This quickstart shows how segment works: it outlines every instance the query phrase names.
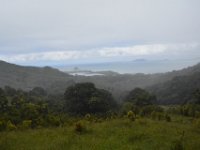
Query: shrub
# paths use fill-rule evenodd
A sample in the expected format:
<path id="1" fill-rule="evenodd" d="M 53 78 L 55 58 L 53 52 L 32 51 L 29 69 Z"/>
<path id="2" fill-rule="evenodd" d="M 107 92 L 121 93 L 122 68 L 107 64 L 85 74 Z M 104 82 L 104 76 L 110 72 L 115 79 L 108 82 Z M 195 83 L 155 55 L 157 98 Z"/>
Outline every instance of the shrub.
<path id="1" fill-rule="evenodd" d="M 79 133 L 81 133 L 86 130 L 85 126 L 84 126 L 83 122 L 79 121 L 80 122 L 75 123 L 74 130 Z"/>
<path id="2" fill-rule="evenodd" d="M 171 122 L 171 118 L 167 113 L 165 116 L 165 119 L 167 122 Z"/>
<path id="3" fill-rule="evenodd" d="M 160 120 L 164 119 L 164 117 L 163 113 L 159 112 L 155 112 L 154 110 L 151 114 L 151 118 L 155 120 L 159 120 L 160 122 Z M 168 119 L 169 119 L 169 118 L 168 117 Z"/>
<path id="4" fill-rule="evenodd" d="M 132 121 L 136 120 L 135 119 L 135 115 L 134 112 L 130 111 L 127 113 L 127 117 Z"/>
<path id="5" fill-rule="evenodd" d="M 163 113 L 158 112 L 157 114 L 157 118 L 158 120 L 162 120 L 164 118 Z"/>
<path id="6" fill-rule="evenodd" d="M 200 112 L 198 111 L 195 112 L 195 117 L 198 118 L 200 118 Z"/>
<path id="7" fill-rule="evenodd" d="M 174 141 L 173 146 L 172 144 L 171 150 L 184 150 L 184 141 L 185 131 L 181 131 L 183 132 L 179 132 L 180 136 L 178 140 Z"/>
<path id="8" fill-rule="evenodd" d="M 17 129 L 17 127 L 10 121 L 8 121 L 6 127 L 7 130 L 12 131 Z"/>
<path id="9" fill-rule="evenodd" d="M 143 118 L 144 119 L 141 118 L 136 121 L 141 125 L 143 125 L 143 126 L 148 124 L 147 120 Z"/>
<path id="10" fill-rule="evenodd" d="M 147 116 L 151 115 L 152 112 L 156 112 L 160 113 L 164 112 L 163 108 L 162 108 L 158 106 L 152 105 L 148 105 L 150 106 L 146 106 L 141 109 L 140 114 L 142 116 Z"/>
<path id="11" fill-rule="evenodd" d="M 193 123 L 193 124 L 195 128 L 200 129 L 200 119 L 195 119 Z"/>
<path id="12" fill-rule="evenodd" d="M 92 119 L 90 114 L 87 114 L 86 113 L 85 118 L 87 121 L 91 121 Z"/>
<path id="13" fill-rule="evenodd" d="M 31 128 L 32 124 L 32 120 L 24 120 L 22 123 L 22 129 L 26 129 Z"/>
<path id="14" fill-rule="evenodd" d="M 131 110 L 132 111 L 136 114 L 140 113 L 139 112 L 139 107 L 130 102 L 125 102 L 122 107 L 121 110 L 121 112 L 120 112 L 122 116 L 127 114 L 127 112 Z"/>
<path id="15" fill-rule="evenodd" d="M 60 125 L 60 121 L 59 117 L 53 115 L 49 115 L 47 119 L 48 124 L 52 126 L 59 126 Z"/>
<path id="16" fill-rule="evenodd" d="M 48 122 L 47 124 L 46 120 L 43 119 L 45 118 L 39 117 L 38 118 L 34 120 L 34 124 L 36 125 L 33 125 L 33 121 L 32 123 L 32 127 L 35 127 L 33 126 L 38 127 L 36 128 L 40 127 L 44 127 L 48 126 Z"/>
<path id="17" fill-rule="evenodd" d="M 171 150 L 184 150 L 183 142 L 180 140 L 178 140 L 174 142 L 171 148 Z"/>
<path id="18" fill-rule="evenodd" d="M 151 118 L 154 120 L 158 119 L 157 118 L 157 112 L 153 111 L 151 114 Z"/>
<path id="19" fill-rule="evenodd" d="M 4 131 L 6 129 L 6 125 L 5 121 L 0 121 L 0 131 Z"/>

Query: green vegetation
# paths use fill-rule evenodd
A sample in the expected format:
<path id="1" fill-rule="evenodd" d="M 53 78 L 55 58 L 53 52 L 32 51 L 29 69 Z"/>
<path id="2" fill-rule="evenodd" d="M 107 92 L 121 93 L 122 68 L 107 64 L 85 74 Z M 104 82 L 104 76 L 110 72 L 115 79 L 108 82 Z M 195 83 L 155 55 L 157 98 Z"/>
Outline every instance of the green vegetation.
<path id="1" fill-rule="evenodd" d="M 91 122 L 84 120 L 78 123 L 76 120 L 72 122 L 67 122 L 64 127 L 53 128 L 49 128 L 30 130 L 18 131 L 4 132 L 0 133 L 0 144 L 1 150 L 20 150 L 24 149 L 29 150 L 66 150 L 64 149 L 73 150 L 103 150 L 107 149 L 112 150 L 125 150 L 123 149 L 132 150 L 181 150 L 181 148 L 187 150 L 199 150 L 200 144 L 200 128 L 198 128 L 191 122 L 190 118 L 184 117 L 178 117 L 172 116 L 172 122 L 160 121 L 154 121 L 150 119 L 146 118 L 139 118 L 132 122 L 127 118 L 123 118 L 95 121 L 95 120 Z"/>
<path id="2" fill-rule="evenodd" d="M 101 113 L 105 113 L 110 110 L 116 108 L 117 105 L 112 96 L 108 91 L 95 88 L 95 85 L 92 83 L 79 83 L 77 84 L 68 88 L 67 89 L 64 95 L 65 95 L 65 107 L 67 111 L 68 112 L 72 114 L 79 115 L 84 115 L 88 113 L 94 114 Z"/>
<path id="3" fill-rule="evenodd" d="M 134 90 L 130 91 L 130 92 L 125 99 L 125 101 L 133 103 L 135 105 L 143 106 L 156 104 L 157 102 L 156 96 L 151 94 L 143 89 L 139 88 L 135 88 Z"/>
<path id="4" fill-rule="evenodd" d="M 8 86 L 0 90 L 0 149 L 4 150 L 20 150 L 25 149 L 29 150 L 74 149 L 87 149 L 95 150 L 116 149 L 123 150 L 125 149 L 136 150 L 198 150 L 200 146 L 200 111 L 199 98 L 200 92 L 198 89 L 194 91 L 194 101 L 184 105 L 162 106 L 157 105 L 156 96 L 148 92 L 143 89 L 137 88 L 128 93 L 122 104 L 117 104 L 112 96 L 108 91 L 96 88 L 94 84 L 90 83 L 78 83 L 67 88 L 63 95 L 48 95 L 46 91 L 41 87 L 37 87 L 28 92 L 20 90 L 16 90 Z"/>
<path id="5" fill-rule="evenodd" d="M 130 91 L 138 87 L 143 88 L 156 95 L 158 103 L 162 105 L 179 104 L 185 104 L 193 99 L 193 93 L 196 89 L 200 88 L 200 63 L 190 67 L 180 70 L 165 73 L 147 74 L 138 73 L 136 74 L 127 74 L 107 73 L 102 76 L 92 76 L 88 77 L 84 76 L 73 76 L 50 67 L 45 67 L 41 68 L 37 67 L 30 67 L 20 66 L 1 61 L 0 62 L 0 87 L 2 88 L 7 85 L 17 89 L 19 88 L 26 91 L 34 88 L 35 87 L 41 87 L 47 91 L 48 95 L 63 95 L 67 87 L 74 85 L 76 83 L 90 82 L 94 83 L 97 88 L 107 90 L 112 94 L 116 101 L 121 103 Z"/>

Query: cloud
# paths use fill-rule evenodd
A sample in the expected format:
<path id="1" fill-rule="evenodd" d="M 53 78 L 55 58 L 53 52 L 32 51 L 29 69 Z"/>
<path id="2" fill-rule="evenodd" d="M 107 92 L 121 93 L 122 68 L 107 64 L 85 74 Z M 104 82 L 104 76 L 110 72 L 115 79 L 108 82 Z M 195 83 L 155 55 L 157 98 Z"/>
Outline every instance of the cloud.
<path id="1" fill-rule="evenodd" d="M 47 66 L 49 61 L 59 62 L 60 61 L 79 61 L 88 60 L 86 61 L 108 60 L 125 59 L 131 57 L 165 57 L 169 58 L 174 57 L 179 58 L 185 57 L 192 58 L 200 55 L 198 50 L 200 41 L 200 29 L 199 31 L 200 21 L 199 17 L 200 11 L 200 1 L 196 0 L 167 0 L 94 0 L 75 0 L 71 1 L 67 0 L 28 0 L 6 1 L 0 0 L 0 59 L 15 63 L 21 63 L 26 64 L 31 62 L 34 66 L 37 62 L 46 61 Z"/>
<path id="2" fill-rule="evenodd" d="M 167 48 L 166 45 L 158 44 L 153 44 L 151 45 L 139 45 L 128 47 L 120 47 L 108 48 L 104 48 L 98 51 L 101 56 L 105 57 L 122 56 L 139 56 L 156 54 L 164 52 L 166 49 Z"/>
<path id="3" fill-rule="evenodd" d="M 55 50 L 60 49 L 78 49 L 97 48 L 100 46 L 108 47 L 112 45 L 118 46 L 118 43 L 128 42 L 129 45 L 139 42 L 139 43 L 152 42 L 153 44 L 167 42 L 169 43 L 200 42 L 200 29 L 199 31 L 200 21 L 199 17 L 200 11 L 200 1 L 196 0 L 176 0 L 178 1 L 170 0 L 167 1 L 163 0 L 112 0 L 76 0 L 72 1 L 66 0 L 41 0 L 30 0 L 4 1 L 0 0 L 0 51 L 5 53 L 16 49 L 20 54 L 25 52 L 29 53 L 49 49 Z"/>
<path id="4" fill-rule="evenodd" d="M 107 57 L 111 58 L 120 57 L 152 57 L 155 55 L 168 55 L 170 54 L 172 58 L 175 55 L 181 54 L 183 52 L 187 54 L 191 52 L 191 50 L 198 48 L 199 48 L 199 44 L 195 43 L 190 43 L 188 44 L 154 44 L 138 45 L 127 47 L 111 47 L 98 49 L 84 50 L 86 51 L 76 50 L 71 50 L 65 51 L 67 50 L 59 51 L 39 52 L 35 53 L 11 55 L 0 55 L 0 59 L 10 62 L 26 63 L 27 62 L 48 61 L 65 61 L 76 60 L 87 59 L 92 61 L 96 58 L 101 59 L 103 59 Z"/>

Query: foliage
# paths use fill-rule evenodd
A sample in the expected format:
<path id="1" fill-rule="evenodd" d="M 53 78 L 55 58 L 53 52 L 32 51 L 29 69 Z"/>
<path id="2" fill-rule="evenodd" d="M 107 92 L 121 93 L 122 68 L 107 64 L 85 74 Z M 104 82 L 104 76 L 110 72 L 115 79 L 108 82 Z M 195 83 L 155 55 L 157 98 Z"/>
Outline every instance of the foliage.
<path id="1" fill-rule="evenodd" d="M 130 110 L 134 112 L 135 114 L 139 114 L 140 108 L 132 103 L 130 102 L 124 102 L 122 105 L 121 110 L 121 114 L 124 115 L 128 113 L 129 110 L 130 112 Z"/>
<path id="2" fill-rule="evenodd" d="M 171 117 L 167 114 L 165 114 L 165 119 L 167 122 L 171 122 Z"/>
<path id="3" fill-rule="evenodd" d="M 46 128 L 30 130 L 25 130 L 14 132 L 0 132 L 0 146 L 2 150 L 19 150 L 23 149 L 42 150 L 52 149 L 61 150 L 65 150 L 66 148 L 69 150 L 86 150 L 90 149 L 95 150 L 106 150 L 104 149 L 115 150 L 169 150 L 179 145 L 179 142 L 183 143 L 184 149 L 189 150 L 199 150 L 200 144 L 200 135 L 198 129 L 194 129 L 192 125 L 188 122 L 189 118 L 184 116 L 180 116 L 175 115 L 172 122 L 168 123 L 161 121 L 153 120 L 146 118 L 141 118 L 134 122 L 130 123 L 129 118 L 119 118 L 111 120 L 104 120 L 100 122 L 94 122 L 87 124 L 87 132 L 79 132 L 75 131 L 75 124 L 77 121 L 77 119 L 73 118 L 73 124 L 68 124 L 61 128 Z M 176 134 L 181 131 L 185 131 L 186 133 L 183 140 L 180 139 L 180 134 Z M 189 123 L 184 123 L 179 121 L 179 117 L 183 120 Z"/>
<path id="4" fill-rule="evenodd" d="M 161 107 L 154 105 L 149 105 L 147 106 L 141 107 L 140 110 L 140 115 L 143 116 L 150 116 L 152 112 L 155 112 L 153 111 L 161 113 L 164 111 Z"/>
<path id="5" fill-rule="evenodd" d="M 196 91 L 194 93 L 195 102 L 198 104 L 200 104 L 200 89 L 196 89 Z"/>
<path id="6" fill-rule="evenodd" d="M 68 87 L 65 93 L 65 108 L 67 111 L 68 112 L 77 115 L 84 115 L 88 113 L 94 114 L 99 113 L 104 113 L 112 109 L 116 106 L 116 104 L 112 96 L 109 92 L 95 88 L 94 84 L 92 83 L 79 83 L 72 86 Z"/>
<path id="7" fill-rule="evenodd" d="M 155 120 L 161 120 L 166 119 L 167 122 L 167 119 L 165 117 L 167 116 L 163 116 L 165 115 L 161 112 L 159 112 L 153 111 L 151 114 L 152 119 Z M 170 119 L 168 116 L 168 121 Z"/>
<path id="8" fill-rule="evenodd" d="M 158 103 L 157 102 L 156 96 L 151 94 L 143 89 L 139 88 L 136 88 L 130 92 L 125 99 L 126 102 L 130 102 L 134 104 L 134 105 L 141 106 L 145 106 L 150 105 Z"/>
<path id="9" fill-rule="evenodd" d="M 8 106 L 8 101 L 3 90 L 3 89 L 0 88 L 0 113 L 3 113 L 7 110 Z"/>
<path id="10" fill-rule="evenodd" d="M 127 113 L 127 117 L 132 121 L 135 121 L 135 116 L 134 112 L 130 111 Z"/>
<path id="11" fill-rule="evenodd" d="M 4 131 L 6 128 L 7 123 L 3 120 L 0 120 L 0 131 Z"/>
<path id="12" fill-rule="evenodd" d="M 184 150 L 184 148 L 182 142 L 179 140 L 178 140 L 174 142 L 171 148 L 171 150 Z"/>
<path id="13" fill-rule="evenodd" d="M 199 100 L 198 95 L 200 87 L 200 72 L 198 71 L 186 76 L 182 75 L 177 76 L 172 78 L 172 79 L 161 84 L 157 84 L 153 86 L 150 87 L 149 90 L 157 95 L 158 101 L 162 104 L 166 104 L 164 105 L 171 104 L 186 104 L 191 102 L 194 103 L 200 104 L 198 100 Z M 198 68 L 200 68 L 199 66 L 198 64 Z"/>
<path id="14" fill-rule="evenodd" d="M 75 123 L 74 129 L 76 132 L 81 133 L 86 130 L 86 128 L 83 122 L 81 121 L 79 121 Z"/>
<path id="15" fill-rule="evenodd" d="M 31 128 L 32 124 L 32 120 L 24 120 L 22 123 L 22 124 L 21 128 L 24 129 L 26 129 Z"/>
<path id="16" fill-rule="evenodd" d="M 10 121 L 8 121 L 6 127 L 7 130 L 10 131 L 16 130 L 18 128 Z"/>
<path id="17" fill-rule="evenodd" d="M 46 96 L 47 94 L 47 92 L 41 87 L 36 87 L 32 89 L 29 93 L 31 96 Z"/>
<path id="18" fill-rule="evenodd" d="M 91 115 L 89 113 L 85 115 L 85 119 L 88 121 L 91 121 L 92 119 Z"/>
<path id="19" fill-rule="evenodd" d="M 60 118 L 58 116 L 52 115 L 48 115 L 47 120 L 48 124 L 52 126 L 58 126 L 62 123 L 60 123 Z"/>

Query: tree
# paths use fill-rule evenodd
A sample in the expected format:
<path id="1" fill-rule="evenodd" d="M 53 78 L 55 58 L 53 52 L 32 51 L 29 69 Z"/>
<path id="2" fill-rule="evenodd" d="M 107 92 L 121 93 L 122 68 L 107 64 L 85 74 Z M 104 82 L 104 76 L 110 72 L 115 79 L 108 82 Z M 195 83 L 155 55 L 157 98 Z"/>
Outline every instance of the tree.
<path id="1" fill-rule="evenodd" d="M 21 109 L 25 102 L 24 97 L 22 96 L 16 96 L 12 98 L 11 103 L 13 107 L 13 108 L 17 109 Z"/>
<path id="2" fill-rule="evenodd" d="M 93 83 L 79 83 L 72 86 L 68 87 L 66 91 L 65 92 L 65 109 L 69 112 L 73 114 L 86 115 L 84 114 L 91 113 L 104 113 L 114 107 L 115 103 L 116 104 L 111 94 L 108 92 L 104 90 L 97 89 L 94 85 Z"/>
<path id="3" fill-rule="evenodd" d="M 4 93 L 5 91 L 6 96 L 15 96 L 17 93 L 17 91 L 13 88 L 9 86 L 5 86 L 4 89 Z"/>
<path id="4" fill-rule="evenodd" d="M 130 102 L 134 104 L 134 105 L 143 106 L 149 105 L 156 104 L 157 101 L 156 96 L 151 94 L 145 90 L 140 88 L 136 88 L 130 92 L 125 99 L 125 102 Z"/>
<path id="5" fill-rule="evenodd" d="M 35 96 L 47 96 L 47 92 L 41 87 L 36 87 L 32 89 L 29 93 L 30 95 Z"/>
<path id="6" fill-rule="evenodd" d="M 200 89 L 197 89 L 194 93 L 194 97 L 196 101 L 197 104 L 200 104 Z"/>
<path id="7" fill-rule="evenodd" d="M 97 89 L 97 90 L 92 96 L 89 100 L 88 103 L 89 109 L 91 114 L 92 113 L 100 113 L 105 112 L 111 109 L 116 107 L 116 103 L 113 98 L 111 94 L 107 91 L 105 90 L 101 90 Z"/>
<path id="8" fill-rule="evenodd" d="M 3 113 L 7 110 L 8 106 L 8 101 L 3 90 L 3 89 L 0 88 L 0 113 Z"/>

